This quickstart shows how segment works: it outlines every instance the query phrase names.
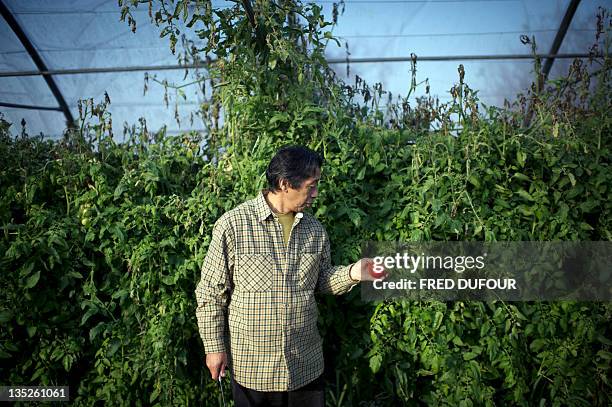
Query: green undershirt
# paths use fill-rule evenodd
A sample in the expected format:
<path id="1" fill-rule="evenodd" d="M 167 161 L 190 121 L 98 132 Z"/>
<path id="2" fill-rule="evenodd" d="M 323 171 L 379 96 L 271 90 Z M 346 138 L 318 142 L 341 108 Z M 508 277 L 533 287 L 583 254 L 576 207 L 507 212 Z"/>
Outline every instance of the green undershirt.
<path id="1" fill-rule="evenodd" d="M 295 216 L 295 212 L 290 212 L 286 214 L 276 214 L 277 217 L 282 226 L 283 230 L 283 237 L 285 245 L 287 247 L 291 230 L 294 220 Z"/>

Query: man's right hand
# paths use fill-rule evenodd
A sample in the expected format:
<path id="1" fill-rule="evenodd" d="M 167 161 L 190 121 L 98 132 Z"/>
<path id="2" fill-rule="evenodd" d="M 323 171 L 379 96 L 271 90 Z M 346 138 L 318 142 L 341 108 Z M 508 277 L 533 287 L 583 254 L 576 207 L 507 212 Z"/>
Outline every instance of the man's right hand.
<path id="1" fill-rule="evenodd" d="M 225 377 L 225 370 L 228 364 L 228 360 L 227 353 L 223 352 L 218 353 L 212 353 L 206 354 L 206 364 L 211 374 L 212 380 L 218 380 L 219 374 L 223 377 Z"/>
<path id="2" fill-rule="evenodd" d="M 388 272 L 385 271 L 382 265 L 376 266 L 383 269 L 381 270 L 377 270 L 373 267 L 375 267 L 374 260 L 371 258 L 362 258 L 351 266 L 349 271 L 350 277 L 353 281 L 368 281 L 383 280 L 388 277 Z M 382 272 L 382 275 L 378 276 L 374 274 L 375 270 L 378 272 Z"/>

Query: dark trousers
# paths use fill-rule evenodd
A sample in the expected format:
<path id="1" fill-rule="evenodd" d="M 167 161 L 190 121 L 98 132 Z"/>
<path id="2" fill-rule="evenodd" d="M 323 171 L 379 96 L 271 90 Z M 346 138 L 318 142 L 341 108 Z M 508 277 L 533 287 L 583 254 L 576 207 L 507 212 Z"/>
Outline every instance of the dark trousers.
<path id="1" fill-rule="evenodd" d="M 263 392 L 250 389 L 244 387 L 232 379 L 232 391 L 235 404 L 235 407 L 325 407 L 325 400 L 323 374 L 321 376 L 305 386 L 295 390 L 286 392 Z"/>

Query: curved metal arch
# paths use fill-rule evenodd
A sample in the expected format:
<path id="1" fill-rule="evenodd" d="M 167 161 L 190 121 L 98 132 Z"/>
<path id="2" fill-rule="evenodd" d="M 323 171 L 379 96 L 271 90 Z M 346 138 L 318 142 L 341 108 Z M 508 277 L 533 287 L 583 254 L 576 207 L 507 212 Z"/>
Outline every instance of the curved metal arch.
<path id="1" fill-rule="evenodd" d="M 50 74 L 46 73 L 48 69 L 46 65 L 21 27 L 5 4 L 4 1 L 0 0 L 0 12 L 8 24 L 20 41 L 33 61 L 49 87 L 49 88 L 59 104 L 59 108 L 65 116 L 68 127 L 74 127 L 74 119 L 65 100 L 54 79 Z"/>
<path id="2" fill-rule="evenodd" d="M 559 50 L 575 13 L 579 5 L 580 0 L 572 0 L 568 6 L 566 12 L 557 32 L 550 50 L 549 54 L 556 55 Z M 543 77 L 543 82 L 546 82 L 555 59 L 555 57 L 551 57 L 546 60 L 542 71 Z"/>

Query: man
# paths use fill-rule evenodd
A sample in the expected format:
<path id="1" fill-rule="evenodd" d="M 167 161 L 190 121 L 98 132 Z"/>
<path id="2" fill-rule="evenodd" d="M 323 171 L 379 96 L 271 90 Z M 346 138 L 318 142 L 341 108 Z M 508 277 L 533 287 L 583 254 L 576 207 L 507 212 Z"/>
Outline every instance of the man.
<path id="1" fill-rule="evenodd" d="M 225 374 L 225 368 L 230 368 L 235 406 L 324 406 L 322 342 L 317 327 L 317 309 L 314 292 L 341 294 L 347 292 L 362 279 L 361 267 L 371 259 L 363 259 L 352 265 L 332 267 L 329 240 L 324 227 L 311 215 L 304 212 L 317 196 L 323 158 L 311 150 L 300 145 L 280 149 L 269 164 L 266 174 L 269 189 L 221 216 L 214 225 L 212 238 L 196 290 L 198 326 L 206 354 L 206 364 L 214 381 Z"/>

